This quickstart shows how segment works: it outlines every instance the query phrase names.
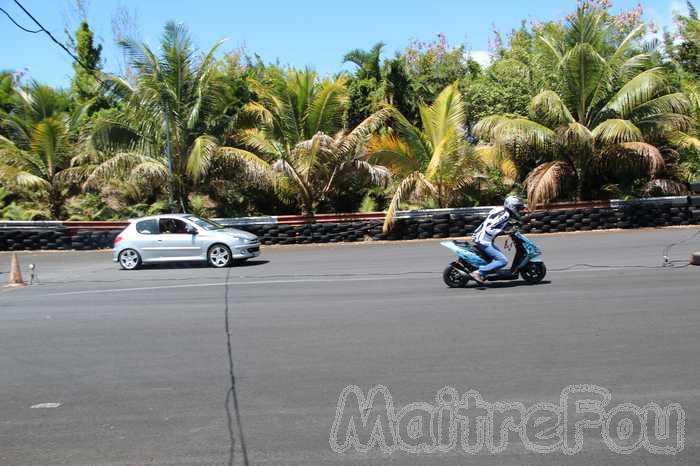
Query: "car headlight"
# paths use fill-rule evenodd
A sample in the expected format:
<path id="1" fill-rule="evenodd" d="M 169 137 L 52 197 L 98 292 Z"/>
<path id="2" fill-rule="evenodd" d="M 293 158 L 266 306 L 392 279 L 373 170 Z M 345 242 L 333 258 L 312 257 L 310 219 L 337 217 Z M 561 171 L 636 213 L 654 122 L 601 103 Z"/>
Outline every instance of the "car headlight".
<path id="1" fill-rule="evenodd" d="M 238 244 L 250 244 L 255 243 L 257 239 L 256 238 L 250 239 L 252 238 L 240 237 L 233 237 L 235 242 Z"/>

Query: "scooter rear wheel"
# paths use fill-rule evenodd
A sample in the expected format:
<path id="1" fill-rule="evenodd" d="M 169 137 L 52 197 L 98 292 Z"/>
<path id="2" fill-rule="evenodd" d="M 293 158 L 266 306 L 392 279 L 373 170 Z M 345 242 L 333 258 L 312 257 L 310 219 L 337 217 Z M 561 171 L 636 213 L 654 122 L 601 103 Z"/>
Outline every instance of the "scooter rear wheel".
<path id="1" fill-rule="evenodd" d="M 546 265 L 542 262 L 530 262 L 522 269 L 520 273 L 523 279 L 529 284 L 534 284 L 538 283 L 543 280 L 546 274 Z"/>
<path id="2" fill-rule="evenodd" d="M 443 280 L 446 285 L 451 288 L 456 288 L 465 287 L 469 279 L 468 277 L 463 275 L 461 272 L 451 265 L 450 265 L 443 271 Z"/>

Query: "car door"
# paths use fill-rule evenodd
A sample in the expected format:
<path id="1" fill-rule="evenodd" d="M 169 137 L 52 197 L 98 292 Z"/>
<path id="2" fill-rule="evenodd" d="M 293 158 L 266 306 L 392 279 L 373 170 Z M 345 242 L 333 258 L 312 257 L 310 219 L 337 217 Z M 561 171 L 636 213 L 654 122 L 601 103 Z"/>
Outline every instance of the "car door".
<path id="1" fill-rule="evenodd" d="M 137 248 L 141 256 L 143 262 L 147 262 L 158 259 L 160 256 L 160 244 L 158 241 L 159 236 L 158 225 L 158 219 L 153 218 L 142 220 L 137 222 L 135 227 L 137 234 Z"/>
<path id="2" fill-rule="evenodd" d="M 189 231 L 192 227 L 186 222 L 181 219 L 175 218 L 161 218 L 159 221 L 159 234 L 157 240 L 161 260 L 197 260 L 201 258 L 201 247 L 196 239 L 197 235 L 193 234 Z"/>

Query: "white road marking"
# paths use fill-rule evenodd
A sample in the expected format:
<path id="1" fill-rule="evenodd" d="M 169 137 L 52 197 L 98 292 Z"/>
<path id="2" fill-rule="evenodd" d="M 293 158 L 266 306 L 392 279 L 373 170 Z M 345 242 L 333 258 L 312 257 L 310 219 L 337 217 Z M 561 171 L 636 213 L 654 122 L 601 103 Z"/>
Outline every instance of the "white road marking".
<path id="1" fill-rule="evenodd" d="M 205 283 L 143 287 L 112 289 L 90 290 L 55 293 L 48 294 L 43 296 L 63 296 L 72 295 L 95 294 L 119 292 L 148 291 L 167 289 L 194 288 L 202 287 L 225 286 L 226 282 L 219 282 L 215 283 Z M 269 280 L 238 282 L 229 282 L 229 286 L 241 286 L 256 285 L 279 284 L 309 283 L 330 282 L 345 282 L 364 281 L 387 280 L 397 280 L 407 278 L 403 276 L 379 277 L 373 276 L 341 279 L 300 279 L 278 280 Z"/>
<path id="2" fill-rule="evenodd" d="M 413 276 L 406 274 L 401 275 L 389 276 L 375 276 L 369 275 L 365 277 L 343 278 L 321 278 L 299 279 L 269 280 L 257 280 L 241 282 L 229 282 L 229 286 L 244 286 L 278 284 L 316 283 L 354 282 L 363 281 L 378 281 L 416 279 L 424 279 L 417 276 Z M 149 291 L 169 289 L 178 289 L 208 287 L 225 286 L 226 282 L 216 282 L 212 283 L 201 283 L 139 287 L 104 289 L 74 291 L 54 293 L 50 293 L 42 296 L 47 297 L 80 295 L 99 294 L 129 292 Z M 554 271 L 553 274 L 594 272 L 596 274 L 604 272 L 614 272 L 622 270 L 635 270 L 634 268 L 628 267 L 592 268 L 581 267 L 583 268 L 560 271 Z M 434 273 L 439 276 L 439 271 Z"/>
<path id="3" fill-rule="evenodd" d="M 30 406 L 31 409 L 40 409 L 53 408 L 57 408 L 61 406 L 61 403 L 58 403 L 53 402 L 49 403 L 41 403 Z"/>

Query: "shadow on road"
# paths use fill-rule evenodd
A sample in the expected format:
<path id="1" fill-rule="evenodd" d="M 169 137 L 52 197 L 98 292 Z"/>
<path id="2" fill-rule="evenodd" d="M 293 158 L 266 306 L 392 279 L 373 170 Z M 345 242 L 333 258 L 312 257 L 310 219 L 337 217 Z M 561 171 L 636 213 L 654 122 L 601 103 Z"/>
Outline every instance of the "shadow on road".
<path id="1" fill-rule="evenodd" d="M 551 281 L 547 280 L 544 280 L 536 284 L 528 284 L 527 282 L 519 280 L 512 281 L 500 281 L 488 282 L 484 285 L 481 285 L 471 282 L 466 286 L 460 289 L 476 289 L 480 290 L 497 289 L 501 289 L 519 287 L 536 287 L 551 284 Z M 458 290 L 461 288 L 454 288 L 454 290 Z"/>
<path id="2" fill-rule="evenodd" d="M 142 264 L 138 269 L 145 270 L 161 270 L 184 269 L 216 269 L 205 262 L 170 262 L 168 263 L 164 263 Z M 229 267 L 238 268 L 243 268 L 264 265 L 270 262 L 269 260 L 248 260 L 244 261 L 236 261 Z"/>

